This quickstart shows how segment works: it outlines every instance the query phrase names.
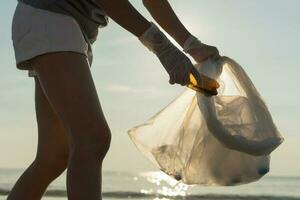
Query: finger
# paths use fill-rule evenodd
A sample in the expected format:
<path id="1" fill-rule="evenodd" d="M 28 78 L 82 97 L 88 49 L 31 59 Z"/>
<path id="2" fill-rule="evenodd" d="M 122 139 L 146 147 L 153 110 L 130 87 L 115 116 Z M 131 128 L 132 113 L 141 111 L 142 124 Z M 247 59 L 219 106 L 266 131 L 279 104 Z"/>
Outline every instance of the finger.
<path id="1" fill-rule="evenodd" d="M 196 68 L 193 68 L 191 72 L 194 76 L 197 82 L 198 86 L 202 87 L 202 79 L 200 74 Z"/>
<path id="2" fill-rule="evenodd" d="M 172 85 L 176 83 L 175 82 L 174 76 L 175 75 L 171 74 L 170 75 L 169 83 Z"/>
<path id="3" fill-rule="evenodd" d="M 216 61 L 220 59 L 222 57 L 218 54 L 214 54 L 211 58 Z"/>
<path id="4" fill-rule="evenodd" d="M 172 85 L 176 83 L 171 79 L 169 79 L 169 83 Z"/>
<path id="5" fill-rule="evenodd" d="M 194 68 L 193 64 L 188 60 L 185 64 L 181 71 L 180 77 L 181 85 L 183 86 L 187 85 L 189 78 L 190 68 Z"/>
<path id="6" fill-rule="evenodd" d="M 174 77 L 170 77 L 169 82 L 169 83 L 173 85 L 174 84 L 177 82 L 175 81 Z"/>
<path id="7" fill-rule="evenodd" d="M 182 86 L 186 86 L 187 84 L 188 79 L 187 81 L 188 73 L 186 69 L 184 72 L 183 70 L 183 72 L 180 76 L 180 85 Z"/>
<path id="8" fill-rule="evenodd" d="M 183 81 L 185 86 L 189 83 L 189 78 L 190 80 L 189 76 L 191 72 L 187 70 L 186 70 L 183 77 Z"/>
<path id="9" fill-rule="evenodd" d="M 216 61 L 220 58 L 220 55 L 216 54 L 211 54 L 205 59 L 210 59 Z"/>
<path id="10" fill-rule="evenodd" d="M 206 53 L 204 59 L 203 57 L 203 61 L 204 61 L 210 58 L 215 59 L 218 57 L 218 50 L 217 52 L 214 48 L 213 50 L 206 51 L 208 52 Z"/>
<path id="11" fill-rule="evenodd" d="M 183 86 L 183 81 L 184 83 L 183 77 L 182 70 L 178 71 L 177 72 L 175 75 L 176 78 L 174 79 L 176 79 L 175 82 Z"/>
<path id="12" fill-rule="evenodd" d="M 214 52 L 212 56 L 212 59 L 217 60 L 221 57 L 217 48 L 215 46 L 214 48 Z"/>

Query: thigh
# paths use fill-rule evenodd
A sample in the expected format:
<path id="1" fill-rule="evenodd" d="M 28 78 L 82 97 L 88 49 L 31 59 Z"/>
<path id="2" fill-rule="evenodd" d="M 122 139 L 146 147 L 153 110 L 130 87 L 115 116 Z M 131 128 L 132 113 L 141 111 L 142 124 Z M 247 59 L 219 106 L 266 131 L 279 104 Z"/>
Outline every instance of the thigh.
<path id="1" fill-rule="evenodd" d="M 44 93 L 37 77 L 35 77 L 35 102 L 36 114 L 38 130 L 38 144 L 37 159 L 40 161 L 48 161 L 46 162 L 60 161 L 65 162 L 68 158 L 69 149 L 68 140 L 67 136 L 66 131 L 61 121 L 49 102 Z"/>
<path id="2" fill-rule="evenodd" d="M 38 56 L 31 60 L 32 68 L 36 71 L 38 79 L 45 94 L 50 103 L 61 120 L 65 129 L 70 136 L 70 142 L 85 142 L 95 140 L 93 133 L 99 133 L 101 138 L 101 133 L 107 133 L 109 129 L 101 107 L 88 62 L 85 56 L 81 54 L 72 52 L 56 52 L 54 53 L 48 53 L 41 56 Z"/>

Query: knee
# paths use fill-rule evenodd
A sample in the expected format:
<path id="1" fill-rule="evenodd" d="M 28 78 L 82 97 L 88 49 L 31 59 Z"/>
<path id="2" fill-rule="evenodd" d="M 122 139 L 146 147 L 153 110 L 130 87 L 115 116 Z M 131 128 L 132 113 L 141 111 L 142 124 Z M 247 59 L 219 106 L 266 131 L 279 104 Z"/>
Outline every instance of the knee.
<path id="1" fill-rule="evenodd" d="M 42 174 L 48 175 L 51 177 L 56 177 L 58 176 L 67 168 L 69 155 L 68 156 L 68 152 L 55 152 L 57 153 L 52 152 L 50 153 L 38 153 L 35 159 L 33 164 L 35 169 L 40 171 L 44 173 Z"/>
<path id="2" fill-rule="evenodd" d="M 110 147 L 112 135 L 110 129 L 108 128 L 109 127 L 105 128 L 102 127 L 93 131 L 88 131 L 84 133 L 79 137 L 75 138 L 71 145 L 71 157 L 73 157 L 78 158 L 85 161 L 85 162 L 92 161 L 102 161 L 106 155 Z"/>

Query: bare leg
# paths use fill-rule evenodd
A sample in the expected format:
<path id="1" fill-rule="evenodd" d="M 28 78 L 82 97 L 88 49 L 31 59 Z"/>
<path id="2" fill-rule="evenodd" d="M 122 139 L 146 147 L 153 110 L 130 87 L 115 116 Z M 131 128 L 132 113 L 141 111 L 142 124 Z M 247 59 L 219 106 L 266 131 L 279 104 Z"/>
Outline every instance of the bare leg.
<path id="1" fill-rule="evenodd" d="M 40 200 L 48 185 L 66 169 L 68 158 L 68 140 L 64 129 L 58 117 L 52 108 L 44 94 L 37 78 L 35 76 L 35 99 L 36 113 L 38 128 L 38 147 L 36 157 L 33 163 L 30 165 L 19 179 L 8 196 L 8 200 Z"/>
<path id="2" fill-rule="evenodd" d="M 52 106 L 57 113 L 61 120 L 69 137 L 70 154 L 68 166 L 67 180 L 68 200 L 97 200 L 102 199 L 101 194 L 101 168 L 103 160 L 110 146 L 111 135 L 110 130 L 103 113 L 86 57 L 78 53 L 66 52 L 58 52 L 39 56 L 32 60 L 32 65 L 37 74 L 43 90 Z"/>

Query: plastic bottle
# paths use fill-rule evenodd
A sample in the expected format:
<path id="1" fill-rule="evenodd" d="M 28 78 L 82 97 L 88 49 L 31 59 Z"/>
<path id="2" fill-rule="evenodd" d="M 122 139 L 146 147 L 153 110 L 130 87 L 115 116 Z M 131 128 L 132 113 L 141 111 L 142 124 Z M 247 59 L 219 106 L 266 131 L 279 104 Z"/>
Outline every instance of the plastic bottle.
<path id="1" fill-rule="evenodd" d="M 189 78 L 189 82 L 187 85 L 187 87 L 196 91 L 202 93 L 207 96 L 211 96 L 216 95 L 218 94 L 217 90 L 220 86 L 218 82 L 217 81 L 206 76 L 202 74 L 201 73 L 202 87 L 200 85 L 197 81 L 193 74 L 190 73 Z"/>

